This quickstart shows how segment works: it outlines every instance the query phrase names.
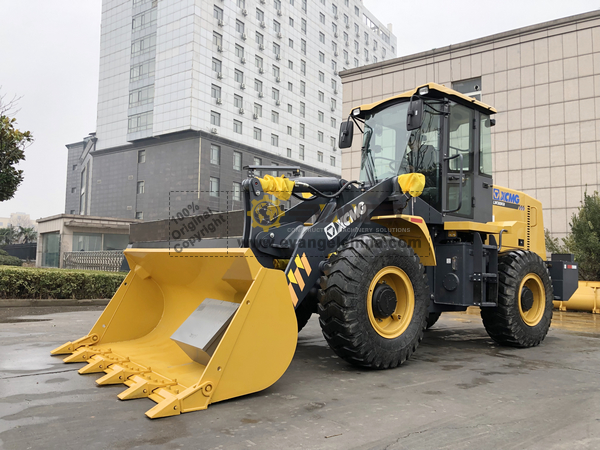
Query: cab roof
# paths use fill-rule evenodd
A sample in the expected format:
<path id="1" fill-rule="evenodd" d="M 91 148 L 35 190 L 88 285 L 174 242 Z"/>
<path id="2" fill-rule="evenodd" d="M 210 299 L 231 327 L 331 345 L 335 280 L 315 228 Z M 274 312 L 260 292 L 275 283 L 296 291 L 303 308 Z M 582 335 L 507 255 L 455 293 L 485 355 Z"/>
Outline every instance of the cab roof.
<path id="1" fill-rule="evenodd" d="M 409 98 L 418 93 L 418 90 L 424 87 L 429 87 L 429 94 L 423 97 L 436 97 L 431 95 L 431 94 L 436 92 L 458 103 L 467 103 L 474 106 L 472 107 L 477 110 L 486 114 L 493 114 L 498 113 L 496 109 L 480 101 L 439 84 L 431 82 L 392 97 L 373 103 L 361 105 L 360 108 L 361 113 L 370 111 L 380 106 L 398 99 Z"/>

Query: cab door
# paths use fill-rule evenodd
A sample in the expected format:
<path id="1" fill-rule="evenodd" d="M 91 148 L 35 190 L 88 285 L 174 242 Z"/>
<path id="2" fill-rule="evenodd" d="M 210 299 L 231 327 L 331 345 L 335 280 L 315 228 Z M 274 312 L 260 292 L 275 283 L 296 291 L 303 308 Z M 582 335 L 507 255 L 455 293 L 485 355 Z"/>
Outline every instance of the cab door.
<path id="1" fill-rule="evenodd" d="M 447 142 L 447 152 L 444 157 L 445 163 L 444 175 L 446 183 L 444 213 L 454 216 L 458 216 L 456 220 L 473 219 L 473 177 L 475 138 L 475 129 L 477 128 L 475 120 L 475 111 L 468 107 L 451 102 L 447 122 L 448 127 Z"/>

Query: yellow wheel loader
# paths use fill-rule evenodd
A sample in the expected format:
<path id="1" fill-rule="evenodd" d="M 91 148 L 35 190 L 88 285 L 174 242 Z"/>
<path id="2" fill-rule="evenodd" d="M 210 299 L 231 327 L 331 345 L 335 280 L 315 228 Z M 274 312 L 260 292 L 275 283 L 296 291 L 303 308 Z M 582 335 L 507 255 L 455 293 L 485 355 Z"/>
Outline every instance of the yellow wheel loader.
<path id="1" fill-rule="evenodd" d="M 427 326 L 431 326 L 443 311 L 464 311 L 468 306 L 480 306 L 484 326 L 492 339 L 502 345 L 529 347 L 539 344 L 547 334 L 552 317 L 552 300 L 567 301 L 577 287 L 577 264 L 558 260 L 546 261 L 542 205 L 528 195 L 493 184 L 491 138 L 494 108 L 433 82 L 394 97 L 355 108 L 340 129 L 340 148 L 350 148 L 356 128 L 362 135 L 360 180 L 300 177 L 298 168 L 250 166 L 243 187 L 245 215 L 241 248 L 131 248 L 124 251 L 131 271 L 88 335 L 54 349 L 51 354 L 68 354 L 64 361 L 88 363 L 78 372 L 103 374 L 97 384 L 126 384 L 120 399 L 150 398 L 157 404 L 146 413 L 152 419 L 206 408 L 209 404 L 266 389 L 283 375 L 294 355 L 298 331 L 316 311 L 325 338 L 335 353 L 350 363 L 366 368 L 381 369 L 398 367 L 416 350 Z M 257 177 L 257 170 L 291 170 L 292 177 Z M 284 208 L 291 196 L 299 200 L 294 207 Z"/>

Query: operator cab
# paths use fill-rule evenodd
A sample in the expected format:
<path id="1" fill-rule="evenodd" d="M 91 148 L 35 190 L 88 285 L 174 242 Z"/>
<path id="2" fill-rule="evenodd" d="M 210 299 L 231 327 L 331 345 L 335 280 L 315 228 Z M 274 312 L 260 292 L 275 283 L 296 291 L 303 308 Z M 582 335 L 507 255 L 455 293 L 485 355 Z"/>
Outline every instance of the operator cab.
<path id="1" fill-rule="evenodd" d="M 444 220 L 472 220 L 485 223 L 492 220 L 492 178 L 491 131 L 494 121 L 490 116 L 495 113 L 495 109 L 472 98 L 434 83 L 430 83 L 416 89 L 382 101 L 352 109 L 349 120 L 343 123 L 340 132 L 340 148 L 348 148 L 352 145 L 353 123 L 357 124 L 363 135 L 361 150 L 361 166 L 360 179 L 368 185 L 372 186 L 386 179 L 409 173 L 422 173 L 425 177 L 425 186 L 420 198 L 444 216 Z"/>

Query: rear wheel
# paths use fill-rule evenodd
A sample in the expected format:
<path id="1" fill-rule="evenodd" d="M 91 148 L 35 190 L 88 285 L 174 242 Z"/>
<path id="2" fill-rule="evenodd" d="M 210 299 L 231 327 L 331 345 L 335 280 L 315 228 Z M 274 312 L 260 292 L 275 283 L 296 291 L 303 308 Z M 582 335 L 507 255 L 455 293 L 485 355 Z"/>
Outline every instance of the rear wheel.
<path id="1" fill-rule="evenodd" d="M 426 320 L 426 329 L 428 329 L 432 327 L 438 320 L 441 315 L 441 312 L 430 312 Z"/>
<path id="2" fill-rule="evenodd" d="M 530 347 L 538 345 L 545 337 L 549 329 L 552 317 L 553 297 L 553 291 L 550 276 L 543 261 L 537 254 L 527 251 L 514 251 L 499 257 L 499 281 L 498 306 L 494 308 L 481 308 L 481 314 L 485 328 L 492 339 L 502 345 L 517 347 Z"/>
<path id="3" fill-rule="evenodd" d="M 418 258 L 405 242 L 393 237 L 377 234 L 358 236 L 340 247 L 325 266 L 324 275 L 321 279 L 320 302 L 318 306 L 321 327 L 325 338 L 335 353 L 346 361 L 359 366 L 382 369 L 395 367 L 404 362 L 416 349 L 422 338 L 429 307 L 428 289 L 423 269 Z"/>

